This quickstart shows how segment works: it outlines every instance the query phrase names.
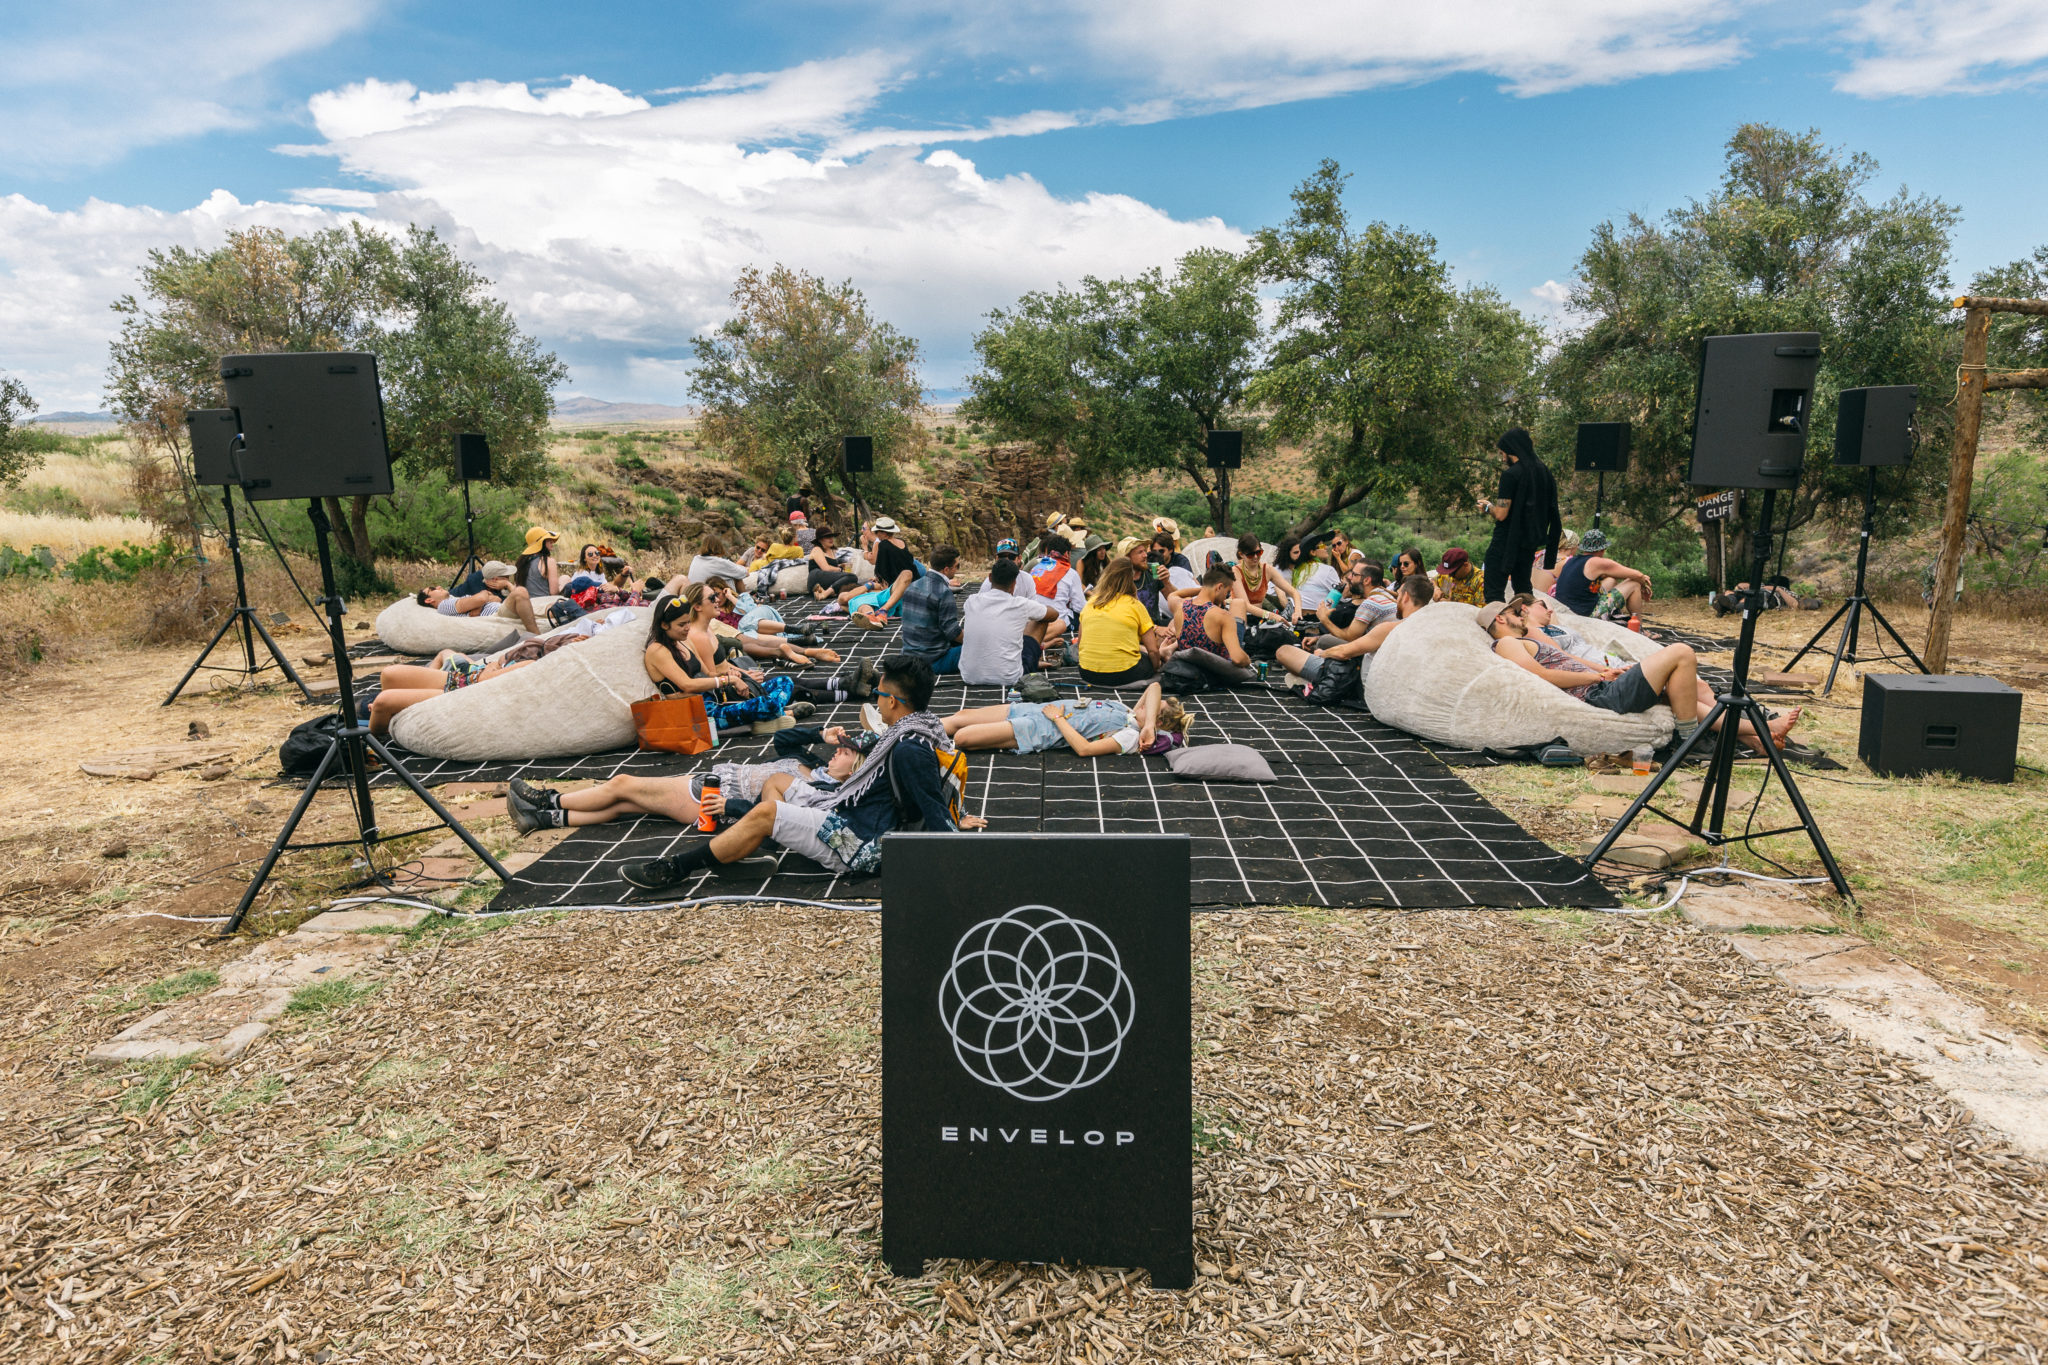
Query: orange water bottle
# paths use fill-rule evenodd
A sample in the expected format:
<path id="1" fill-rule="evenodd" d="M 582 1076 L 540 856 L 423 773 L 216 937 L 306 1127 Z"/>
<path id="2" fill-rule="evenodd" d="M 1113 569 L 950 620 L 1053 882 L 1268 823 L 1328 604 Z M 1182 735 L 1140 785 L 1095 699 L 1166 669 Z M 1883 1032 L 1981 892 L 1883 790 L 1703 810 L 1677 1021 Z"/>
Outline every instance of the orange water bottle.
<path id="1" fill-rule="evenodd" d="M 1633 612 L 1627 623 L 1628 629 L 1632 632 L 1640 633 L 1640 615 Z"/>
<path id="2" fill-rule="evenodd" d="M 706 833 L 716 833 L 717 818 L 711 808 L 710 799 L 721 790 L 722 782 L 720 777 L 714 774 L 705 776 L 702 782 L 699 815 L 697 821 L 697 830 Z"/>

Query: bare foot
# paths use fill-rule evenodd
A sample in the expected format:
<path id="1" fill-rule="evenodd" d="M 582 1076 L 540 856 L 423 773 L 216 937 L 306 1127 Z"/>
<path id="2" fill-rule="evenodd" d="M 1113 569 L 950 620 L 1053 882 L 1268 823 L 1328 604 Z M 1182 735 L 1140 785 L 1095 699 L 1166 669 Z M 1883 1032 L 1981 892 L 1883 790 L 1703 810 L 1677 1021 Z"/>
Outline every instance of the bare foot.
<path id="1" fill-rule="evenodd" d="M 834 664 L 842 662 L 841 656 L 835 651 L 824 648 L 817 648 L 807 652 L 811 658 L 817 661 Z"/>

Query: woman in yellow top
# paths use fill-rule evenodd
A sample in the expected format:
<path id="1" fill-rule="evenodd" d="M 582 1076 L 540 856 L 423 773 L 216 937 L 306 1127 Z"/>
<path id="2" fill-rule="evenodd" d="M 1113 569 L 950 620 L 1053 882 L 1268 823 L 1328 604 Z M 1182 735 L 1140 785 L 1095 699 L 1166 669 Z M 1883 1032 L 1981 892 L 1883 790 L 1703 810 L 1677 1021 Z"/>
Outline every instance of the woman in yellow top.
<path id="1" fill-rule="evenodd" d="M 1119 686 L 1151 677 L 1180 633 L 1181 600 L 1172 598 L 1171 618 L 1166 626 L 1159 626 L 1135 595 L 1136 571 L 1128 557 L 1114 559 L 1102 574 L 1087 605 L 1080 614 L 1079 666 L 1082 680 L 1093 685 Z"/>

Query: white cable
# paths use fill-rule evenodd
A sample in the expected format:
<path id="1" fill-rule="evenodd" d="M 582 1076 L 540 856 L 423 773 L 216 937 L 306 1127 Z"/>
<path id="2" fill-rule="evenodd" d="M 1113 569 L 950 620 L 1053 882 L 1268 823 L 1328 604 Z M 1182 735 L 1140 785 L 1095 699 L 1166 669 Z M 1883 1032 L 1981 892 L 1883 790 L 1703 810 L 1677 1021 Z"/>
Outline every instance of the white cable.
<path id="1" fill-rule="evenodd" d="M 449 918 L 484 918 L 528 913 L 590 911 L 620 913 L 673 909 L 688 909 L 727 904 L 761 904 L 792 905 L 826 909 L 878 912 L 882 907 L 876 902 L 835 902 L 771 895 L 731 894 L 659 902 L 552 905 L 458 912 L 437 904 L 399 896 L 369 896 L 348 898 L 331 903 L 329 909 L 371 904 L 395 904 L 429 910 Z"/>
<path id="2" fill-rule="evenodd" d="M 1629 915 L 1640 915 L 1660 913 L 1675 906 L 1688 888 L 1692 878 L 1717 874 L 1733 875 L 1776 884 L 1795 885 L 1824 883 L 1830 879 L 1823 877 L 1793 878 L 1776 877 L 1736 868 L 1725 864 L 1694 870 L 1680 877 L 1678 889 L 1669 900 L 1656 907 L 1619 907 L 1602 909 L 1601 913 Z"/>
<path id="3" fill-rule="evenodd" d="M 172 915 L 166 912 L 146 911 L 120 915 L 115 918 L 127 919 L 153 917 L 188 923 L 215 923 L 225 921 L 231 917 L 226 915 L 197 917 Z"/>

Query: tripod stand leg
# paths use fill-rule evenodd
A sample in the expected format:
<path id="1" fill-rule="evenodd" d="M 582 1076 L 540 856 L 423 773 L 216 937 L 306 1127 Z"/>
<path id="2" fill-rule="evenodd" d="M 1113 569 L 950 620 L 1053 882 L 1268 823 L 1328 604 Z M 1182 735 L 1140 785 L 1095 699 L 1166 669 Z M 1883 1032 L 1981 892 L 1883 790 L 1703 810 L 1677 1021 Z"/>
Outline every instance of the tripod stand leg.
<path id="1" fill-rule="evenodd" d="M 183 689 L 202 666 L 213 648 L 217 646 L 228 630 L 235 623 L 236 615 L 231 613 L 223 622 L 172 691 L 160 705 L 168 706 L 177 699 Z"/>
<path id="2" fill-rule="evenodd" d="M 501 882 L 511 880 L 512 876 L 454 815 L 445 808 L 419 780 L 394 759 L 381 739 L 374 735 L 365 734 L 364 741 L 418 798 L 477 855 Z"/>
<path id="3" fill-rule="evenodd" d="M 1837 864 L 1781 753 L 1767 728 L 1767 717 L 1762 706 L 1754 698 L 1744 697 L 1742 703 L 1763 742 L 1767 759 L 1783 786 L 1836 892 L 1845 900 L 1854 901 L 1853 894 Z"/>
<path id="4" fill-rule="evenodd" d="M 1723 709 L 1723 703 L 1718 702 L 1699 728 L 1675 751 L 1627 810 L 1583 860 L 1583 865 L 1590 871 L 1603 858 L 1642 811 L 1647 808 L 1658 792 L 1707 734 L 1710 720 Z"/>
<path id="5" fill-rule="evenodd" d="M 1867 608 L 1877 624 L 1905 653 L 1907 657 L 1922 674 L 1931 672 L 1919 656 L 1882 614 L 1874 603 L 1868 603 Z"/>
<path id="6" fill-rule="evenodd" d="M 1845 601 L 1814 634 L 1785 664 L 1784 668 L 1789 671 L 1807 654 L 1816 650 L 1822 640 L 1849 609 L 1851 602 Z"/>
<path id="7" fill-rule="evenodd" d="M 267 879 L 334 764 L 342 745 L 338 736 L 331 739 L 326 752 L 306 785 L 293 809 L 221 932 L 224 937 L 237 932 L 248 910 Z"/>
<path id="8" fill-rule="evenodd" d="M 308 701 L 314 700 L 310 690 L 297 674 L 281 649 L 259 619 L 254 616 L 253 608 L 249 620 L 260 636 L 286 678 L 299 689 Z"/>
<path id="9" fill-rule="evenodd" d="M 1846 656 L 1851 662 L 1856 659 L 1855 644 L 1859 616 L 1864 599 L 1852 597 L 1846 605 L 1849 614 L 1835 651 L 1829 671 L 1820 695 L 1824 697 L 1829 696 L 1835 683 L 1838 671 Z"/>

